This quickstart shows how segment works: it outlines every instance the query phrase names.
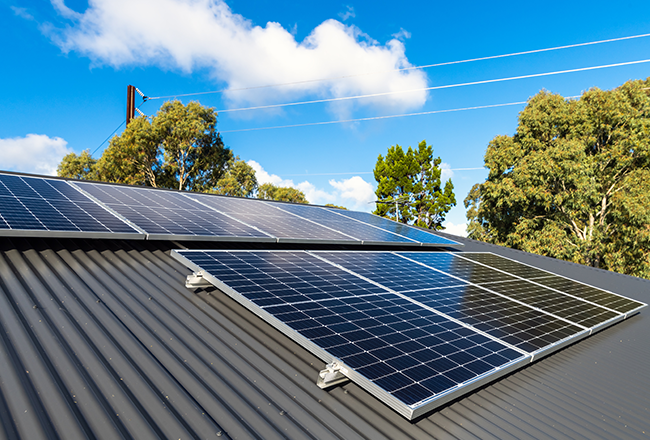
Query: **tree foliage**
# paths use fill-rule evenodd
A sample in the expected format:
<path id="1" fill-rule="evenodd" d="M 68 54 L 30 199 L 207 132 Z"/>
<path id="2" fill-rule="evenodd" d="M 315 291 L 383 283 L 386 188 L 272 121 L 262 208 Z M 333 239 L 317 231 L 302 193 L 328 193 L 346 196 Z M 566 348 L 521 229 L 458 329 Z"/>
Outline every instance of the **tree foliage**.
<path id="1" fill-rule="evenodd" d="M 59 176 L 74 177 L 76 168 L 85 173 L 77 175 L 109 182 L 205 192 L 215 187 L 225 171 L 226 165 L 232 158 L 232 153 L 224 144 L 216 128 L 217 116 L 213 109 L 204 107 L 194 101 L 185 106 L 179 100 L 165 103 L 151 121 L 144 117 L 134 118 L 122 134 L 114 137 L 100 159 L 93 164 L 90 155 L 66 156 L 59 167 Z M 79 167 L 81 163 L 88 163 L 87 168 Z"/>
<path id="2" fill-rule="evenodd" d="M 328 203 L 323 206 L 330 207 L 345 210 L 349 210 L 346 207 L 338 205 Z"/>
<path id="3" fill-rule="evenodd" d="M 289 187 L 279 187 L 270 183 L 266 183 L 259 186 L 257 196 L 258 199 L 282 201 L 295 203 L 308 204 L 305 194 L 301 191 L 295 188 Z"/>
<path id="4" fill-rule="evenodd" d="M 514 136 L 498 136 L 490 142 L 485 157 L 485 165 L 490 171 L 486 181 L 473 187 L 465 201 L 469 223 L 468 231 L 470 237 L 527 251 L 643 277 L 650 277 L 650 102 L 650 79 L 643 81 L 631 81 L 612 91 L 589 90 L 578 100 L 567 100 L 560 96 L 543 91 L 530 99 L 525 109 L 520 113 L 517 131 Z"/>
<path id="5" fill-rule="evenodd" d="M 254 169 L 238 156 L 228 161 L 224 175 L 219 179 L 214 187 L 210 192 L 218 194 L 239 197 L 252 197 L 258 188 L 258 184 Z"/>
<path id="6" fill-rule="evenodd" d="M 442 224 L 446 214 L 456 203 L 453 191 L 453 185 L 450 179 L 441 187 L 441 158 L 433 158 L 433 148 L 422 141 L 414 151 L 410 146 L 405 153 L 401 146 L 396 145 L 389 148 L 385 158 L 380 154 L 373 172 L 378 185 L 375 193 L 379 202 L 374 213 L 381 216 L 431 229 L 443 229 Z"/>
<path id="7" fill-rule="evenodd" d="M 82 180 L 97 180 L 96 171 L 96 164 L 97 160 L 92 158 L 89 150 L 85 150 L 80 154 L 70 153 L 64 156 L 57 168 L 57 176 Z"/>

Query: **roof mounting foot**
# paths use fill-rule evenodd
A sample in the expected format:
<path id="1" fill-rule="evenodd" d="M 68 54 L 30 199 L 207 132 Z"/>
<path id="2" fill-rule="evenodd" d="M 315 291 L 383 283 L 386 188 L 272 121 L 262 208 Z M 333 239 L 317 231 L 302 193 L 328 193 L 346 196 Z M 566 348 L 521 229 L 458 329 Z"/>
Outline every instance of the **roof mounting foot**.
<path id="1" fill-rule="evenodd" d="M 344 375 L 348 372 L 339 362 L 335 361 L 326 365 L 324 370 L 320 371 L 318 379 L 317 384 L 321 389 L 325 389 L 349 381 L 350 379 Z"/>
<path id="2" fill-rule="evenodd" d="M 187 276 L 185 287 L 190 289 L 201 288 L 212 286 L 212 283 L 206 280 L 202 271 L 200 271 Z"/>

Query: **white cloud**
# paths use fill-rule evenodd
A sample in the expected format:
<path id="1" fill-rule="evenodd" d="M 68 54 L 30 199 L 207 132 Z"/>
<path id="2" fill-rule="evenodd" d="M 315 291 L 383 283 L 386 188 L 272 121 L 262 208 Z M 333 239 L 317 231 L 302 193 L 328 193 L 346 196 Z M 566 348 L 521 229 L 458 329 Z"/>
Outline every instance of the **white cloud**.
<path id="1" fill-rule="evenodd" d="M 344 201 L 343 205 L 351 209 L 365 211 L 371 210 L 374 206 L 372 203 L 376 198 L 372 184 L 366 181 L 359 176 L 353 176 L 353 177 L 339 181 L 331 180 L 329 182 L 338 192 L 338 197 Z"/>
<path id="2" fill-rule="evenodd" d="M 64 52 L 75 51 L 90 58 L 97 64 L 107 64 L 116 67 L 128 65 L 153 65 L 190 72 L 206 67 L 217 81 L 224 81 L 230 89 L 278 83 L 297 82 L 311 79 L 332 78 L 368 72 L 381 72 L 373 75 L 354 76 L 343 80 L 319 82 L 304 82 L 285 87 L 262 89 L 246 92 L 232 92 L 225 94 L 233 105 L 257 104 L 314 95 L 322 97 L 338 97 L 422 88 L 426 87 L 427 79 L 423 71 L 413 70 L 396 72 L 395 69 L 411 66 L 405 54 L 404 44 L 396 37 L 383 45 L 373 40 L 356 27 L 330 19 L 320 24 L 301 42 L 279 24 L 270 21 L 263 27 L 253 25 L 251 21 L 233 12 L 223 0 L 93 0 L 85 12 L 79 13 L 68 8 L 62 0 L 52 0 L 57 12 L 68 21 L 63 27 L 45 24 L 42 28 Z M 423 106 L 427 92 L 410 92 L 366 99 L 343 106 L 332 106 L 331 110 L 346 112 L 354 105 L 389 106 L 396 112 Z"/>
<path id="3" fill-rule="evenodd" d="M 454 173 L 450 165 L 444 162 L 441 162 L 439 168 L 440 166 L 441 172 L 441 182 L 444 186 L 444 182 L 453 177 Z"/>
<path id="4" fill-rule="evenodd" d="M 67 147 L 67 141 L 59 137 L 50 138 L 46 135 L 28 134 L 27 136 L 4 139 L 0 139 L 0 169 L 14 171 L 50 175 L 55 175 L 57 166 L 65 155 L 73 151 Z"/>
<path id="5" fill-rule="evenodd" d="M 370 211 L 374 209 L 374 205 L 370 204 L 375 198 L 373 186 L 358 176 L 354 176 L 340 181 L 330 180 L 329 183 L 332 188 L 328 190 L 317 187 L 309 181 L 304 181 L 296 184 L 291 179 L 283 179 L 279 176 L 274 174 L 269 174 L 257 161 L 250 160 L 246 162 L 255 170 L 257 179 L 259 184 L 270 183 L 277 186 L 291 187 L 296 188 L 303 192 L 310 203 L 322 205 L 329 203 L 347 207 L 349 209 L 364 211 Z"/>
<path id="6" fill-rule="evenodd" d="M 467 237 L 467 224 L 463 223 L 459 224 L 455 224 L 451 222 L 447 221 L 443 225 L 445 228 L 444 232 L 455 235 L 465 237 Z"/>
<path id="7" fill-rule="evenodd" d="M 339 13 L 338 16 L 342 19 L 340 20 L 345 21 L 351 18 L 355 18 L 356 16 L 354 9 L 351 5 L 346 5 L 346 7 L 345 11 Z"/>
<path id="8" fill-rule="evenodd" d="M 14 13 L 16 15 L 30 21 L 34 20 L 34 17 L 29 13 L 27 9 L 19 7 L 14 6 L 10 6 L 10 7 Z"/>

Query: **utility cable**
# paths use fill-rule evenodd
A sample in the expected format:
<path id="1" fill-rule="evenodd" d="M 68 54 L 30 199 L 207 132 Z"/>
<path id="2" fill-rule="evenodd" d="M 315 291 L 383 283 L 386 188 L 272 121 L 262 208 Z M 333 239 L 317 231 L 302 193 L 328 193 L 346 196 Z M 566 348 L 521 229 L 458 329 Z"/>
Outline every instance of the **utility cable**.
<path id="1" fill-rule="evenodd" d="M 557 71 L 501 78 L 444 85 L 397 91 L 383 92 L 371 94 L 351 96 L 287 103 L 266 105 L 242 108 L 216 110 L 218 113 L 235 112 L 239 111 L 265 109 L 302 105 L 359 99 L 384 96 L 397 94 L 427 91 L 494 83 L 533 78 L 595 70 L 616 67 L 645 63 L 650 62 L 650 59 L 618 63 Z"/>
<path id="2" fill-rule="evenodd" d="M 343 120 L 308 123 L 277 126 L 229 130 L 220 130 L 220 133 L 228 133 L 254 131 L 310 126 L 357 122 L 386 119 L 434 114 L 456 112 L 481 109 L 494 108 L 518 105 L 526 104 L 528 101 L 519 101 L 516 102 L 478 106 L 450 109 L 411 113 L 362 118 Z M 580 97 L 576 95 L 576 96 L 565 97 L 565 99 L 574 99 Z M 472 170 L 472 168 L 468 168 L 467 170 Z"/>
<path id="3" fill-rule="evenodd" d="M 99 144 L 91 154 L 91 158 L 118 130 L 126 123 L 126 118 L 125 120 L 121 122 L 111 134 L 103 141 Z M 139 106 L 134 109 L 142 116 L 146 116 L 138 109 L 148 100 L 146 96 L 144 96 L 136 87 L 136 91 L 138 91 L 143 97 L 143 102 L 138 105 Z"/>
<path id="4" fill-rule="evenodd" d="M 452 109 L 438 110 L 422 112 L 393 115 L 380 116 L 363 118 L 340 120 L 309 123 L 255 128 L 228 130 L 220 130 L 220 133 L 226 133 L 243 132 L 265 130 L 310 126 L 335 124 L 356 122 L 406 117 L 424 115 L 443 113 L 455 112 L 471 110 L 502 107 L 509 106 L 526 104 L 527 101 L 516 102 L 479 106 Z"/>
<path id="5" fill-rule="evenodd" d="M 342 76 L 307 80 L 247 87 L 232 89 L 225 89 L 163 96 L 151 97 L 146 98 L 150 100 L 155 99 L 163 99 L 202 95 L 229 92 L 242 91 L 302 84 L 308 83 L 330 81 L 368 75 L 438 67 L 466 63 L 525 55 L 586 46 L 608 43 L 627 40 L 649 37 L 650 33 L 636 35 L 581 43 L 526 51 L 497 55 L 453 61 L 440 63 L 386 70 L 347 75 Z"/>

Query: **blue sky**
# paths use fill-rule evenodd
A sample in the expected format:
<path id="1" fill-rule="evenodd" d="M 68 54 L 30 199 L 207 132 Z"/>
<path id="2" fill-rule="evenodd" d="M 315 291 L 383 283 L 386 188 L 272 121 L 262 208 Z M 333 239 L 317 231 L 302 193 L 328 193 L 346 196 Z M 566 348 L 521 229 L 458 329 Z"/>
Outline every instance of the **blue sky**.
<path id="1" fill-rule="evenodd" d="M 395 118 L 247 131 L 251 129 L 468 108 L 525 101 L 542 89 L 574 97 L 593 87 L 610 90 L 626 81 L 650 77 L 650 63 L 646 63 L 492 83 L 405 93 L 399 91 L 529 75 L 650 59 L 650 37 L 422 69 L 394 71 L 398 68 L 450 62 L 650 33 L 650 2 L 408 2 L 403 4 L 385 1 L 324 2 L 179 0 L 0 1 L 1 78 L 0 123 L 0 169 L 46 174 L 53 173 L 63 154 L 90 149 L 97 158 L 108 143 L 102 143 L 125 118 L 126 85 L 133 84 L 151 98 L 220 90 L 227 92 L 178 97 L 184 102 L 195 100 L 220 110 L 327 99 L 338 101 L 273 108 L 219 113 L 218 125 L 227 146 L 257 169 L 259 181 L 300 187 L 313 203 L 334 203 L 361 210 L 371 211 L 375 183 L 371 173 L 379 154 L 384 154 L 391 145 L 415 146 L 424 138 L 444 162 L 445 174 L 454 184 L 458 204 L 447 217 L 450 232 L 462 232 L 465 221 L 464 199 L 472 185 L 486 178 L 482 159 L 489 141 L 499 134 L 513 134 L 523 104 Z M 140 108 L 147 115 L 155 114 L 164 99 L 146 101 Z M 279 83 L 295 84 L 251 90 L 236 89 Z M 346 100 L 340 98 L 371 94 L 376 96 Z"/>

